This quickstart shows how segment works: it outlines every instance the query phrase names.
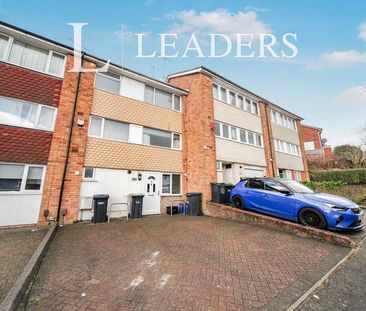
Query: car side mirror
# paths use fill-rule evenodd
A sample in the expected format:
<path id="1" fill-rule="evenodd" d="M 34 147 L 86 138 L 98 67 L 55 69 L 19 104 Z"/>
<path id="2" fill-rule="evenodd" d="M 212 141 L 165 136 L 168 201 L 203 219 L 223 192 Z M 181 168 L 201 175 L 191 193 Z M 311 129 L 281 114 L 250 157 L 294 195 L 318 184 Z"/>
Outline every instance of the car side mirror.
<path id="1" fill-rule="evenodd" d="M 283 194 L 288 195 L 288 196 L 293 194 L 291 191 L 287 190 L 281 190 L 280 192 Z"/>

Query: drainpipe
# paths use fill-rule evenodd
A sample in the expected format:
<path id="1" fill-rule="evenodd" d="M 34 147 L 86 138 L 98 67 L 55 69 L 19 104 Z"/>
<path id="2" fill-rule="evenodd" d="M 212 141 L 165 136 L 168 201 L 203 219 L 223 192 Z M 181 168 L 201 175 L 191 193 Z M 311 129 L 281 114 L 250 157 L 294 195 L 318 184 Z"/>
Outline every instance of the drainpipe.
<path id="1" fill-rule="evenodd" d="M 71 120 L 70 125 L 70 131 L 69 131 L 67 147 L 65 163 L 63 174 L 59 200 L 58 204 L 57 217 L 57 222 L 59 222 L 61 210 L 62 200 L 63 196 L 65 179 L 66 175 L 69 157 L 71 144 L 71 140 L 73 131 L 73 128 L 76 111 L 77 103 L 79 92 L 81 76 L 81 72 L 82 71 L 78 72 L 78 77 L 77 81 L 76 90 L 73 107 L 73 111 Z M 84 56 L 85 52 L 81 52 L 81 64 L 82 64 Z"/>
<path id="2" fill-rule="evenodd" d="M 265 112 L 267 124 L 267 129 L 269 140 L 270 157 L 271 165 L 273 176 L 273 177 L 277 176 L 275 174 L 274 165 L 273 160 L 274 162 L 273 155 L 272 143 L 273 144 L 272 138 L 270 134 L 270 130 L 269 125 L 270 119 L 268 118 L 268 114 L 267 105 L 265 105 Z"/>

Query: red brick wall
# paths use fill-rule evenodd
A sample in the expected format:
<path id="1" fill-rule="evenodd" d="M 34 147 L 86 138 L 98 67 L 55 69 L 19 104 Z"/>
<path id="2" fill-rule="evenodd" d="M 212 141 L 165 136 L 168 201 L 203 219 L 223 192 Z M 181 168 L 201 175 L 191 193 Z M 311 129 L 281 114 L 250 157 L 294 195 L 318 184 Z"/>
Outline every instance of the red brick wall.
<path id="1" fill-rule="evenodd" d="M 31 164 L 40 164 L 44 165 L 47 164 L 49 151 L 52 138 L 52 133 L 44 131 L 0 125 L 0 162 L 9 162 Z"/>
<path id="2" fill-rule="evenodd" d="M 333 156 L 332 153 L 332 148 L 329 146 L 323 148 L 324 154 L 324 160 L 327 161 L 331 160 Z"/>
<path id="3" fill-rule="evenodd" d="M 272 131 L 270 115 L 270 110 L 268 106 L 264 103 L 260 102 L 260 110 L 261 120 L 263 132 L 263 140 L 265 152 L 266 162 L 267 166 L 266 167 L 266 177 L 276 177 L 278 174 L 278 169 L 277 165 L 275 152 L 273 135 Z"/>
<path id="4" fill-rule="evenodd" d="M 71 120 L 77 85 L 78 73 L 68 72 L 73 66 L 73 55 L 68 55 L 67 59 L 66 70 L 61 90 L 58 115 L 52 140 L 48 162 L 48 167 L 44 185 L 44 190 L 39 219 L 40 222 L 44 221 L 43 214 L 44 210 L 49 209 L 50 215 L 56 218 L 64 169 L 67 150 L 67 144 Z M 89 114 L 92 100 L 94 77 L 94 73 L 82 73 L 81 79 L 75 119 L 73 121 L 73 131 L 68 166 L 65 181 L 62 208 L 67 208 L 67 213 L 66 222 L 76 220 L 77 211 L 79 206 L 79 196 L 85 150 L 85 145 L 87 134 Z M 95 68 L 94 64 L 84 61 L 83 68 Z M 85 123 L 83 127 L 77 127 L 77 118 L 83 119 Z M 75 175 L 76 170 L 80 172 L 80 175 Z"/>
<path id="5" fill-rule="evenodd" d="M 61 89 L 62 79 L 56 78 L 19 67 L 1 62 L 0 63 L 0 96 L 12 97 L 37 103 L 57 107 L 58 105 Z"/>
<path id="6" fill-rule="evenodd" d="M 307 127 L 302 125 L 301 128 L 301 134 L 304 142 L 309 142 L 313 141 L 315 149 L 320 149 L 321 147 L 321 140 L 320 142 L 321 135 L 321 131 L 317 129 Z"/>
<path id="7" fill-rule="evenodd" d="M 211 199 L 211 187 L 210 183 L 217 180 L 216 171 L 216 151 L 214 129 L 214 111 L 212 89 L 212 78 L 202 73 L 198 73 L 171 79 L 169 82 L 176 86 L 189 89 L 189 94 L 184 102 L 183 109 L 183 169 L 185 173 L 183 180 L 183 192 L 201 192 L 203 205 L 205 205 L 206 201 Z"/>

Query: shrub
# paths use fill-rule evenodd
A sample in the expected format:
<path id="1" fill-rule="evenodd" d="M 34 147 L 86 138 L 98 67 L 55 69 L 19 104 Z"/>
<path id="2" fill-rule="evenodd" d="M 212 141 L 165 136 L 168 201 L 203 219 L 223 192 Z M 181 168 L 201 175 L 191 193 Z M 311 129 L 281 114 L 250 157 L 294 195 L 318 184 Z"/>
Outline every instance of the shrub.
<path id="1" fill-rule="evenodd" d="M 324 170 L 314 171 L 310 172 L 310 177 L 311 181 L 317 182 L 330 181 L 340 181 L 344 183 L 349 185 L 366 184 L 366 169 L 345 169 L 343 170 Z"/>
<path id="2" fill-rule="evenodd" d="M 334 190 L 340 187 L 345 185 L 346 184 L 342 181 L 303 181 L 302 183 L 312 189 L 316 191 L 323 190 L 328 190 L 326 191 L 333 190 Z"/>

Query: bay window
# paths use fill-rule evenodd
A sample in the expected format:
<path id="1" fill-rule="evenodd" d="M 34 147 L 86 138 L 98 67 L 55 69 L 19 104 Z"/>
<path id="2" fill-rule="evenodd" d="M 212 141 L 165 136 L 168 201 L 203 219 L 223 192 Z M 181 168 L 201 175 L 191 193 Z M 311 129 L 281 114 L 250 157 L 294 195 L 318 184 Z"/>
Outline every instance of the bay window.
<path id="1" fill-rule="evenodd" d="M 180 195 L 181 193 L 181 175 L 179 174 L 163 174 L 162 177 L 162 192 L 163 194 L 174 195 Z"/>
<path id="2" fill-rule="evenodd" d="M 52 107 L 28 102 L 16 99 L 5 97 L 0 97 L 0 123 L 3 124 L 22 127 L 41 129 L 43 130 L 52 131 L 54 127 L 55 118 L 56 114 L 56 109 Z"/>

